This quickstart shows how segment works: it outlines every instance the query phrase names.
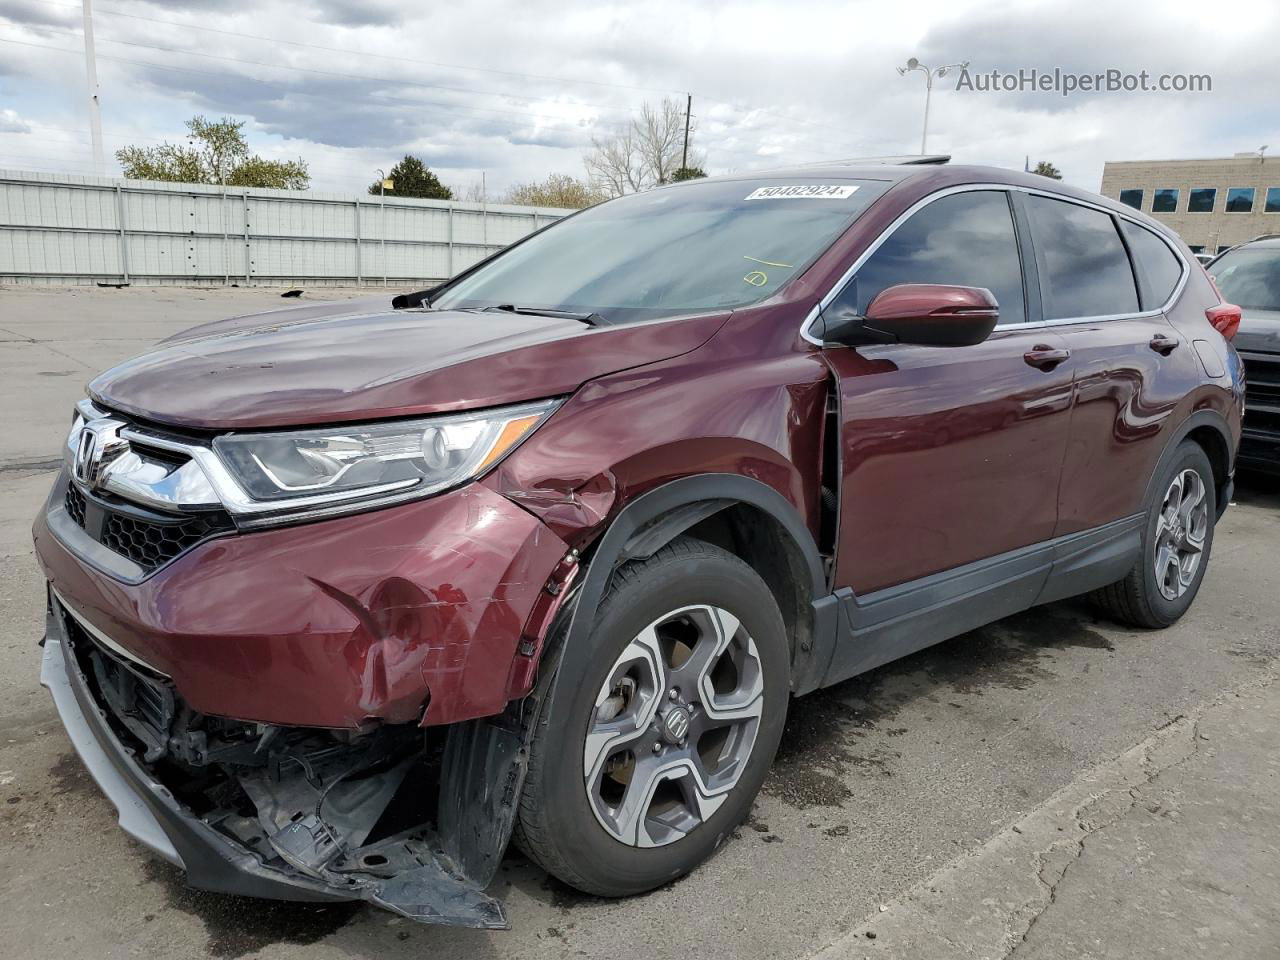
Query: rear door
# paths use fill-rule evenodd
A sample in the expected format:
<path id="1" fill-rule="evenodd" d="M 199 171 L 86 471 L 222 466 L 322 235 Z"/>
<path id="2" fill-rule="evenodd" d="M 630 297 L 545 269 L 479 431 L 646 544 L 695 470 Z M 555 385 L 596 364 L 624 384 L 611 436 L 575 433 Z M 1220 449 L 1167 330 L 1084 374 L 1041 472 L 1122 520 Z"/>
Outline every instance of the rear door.
<path id="1" fill-rule="evenodd" d="M 838 380 L 841 422 L 840 526 L 835 583 L 861 596 L 1050 539 L 1057 523 L 1057 489 L 1069 431 L 1072 371 L 1062 340 L 1053 330 L 1026 325 L 1027 316 L 1038 316 L 1038 292 L 1024 283 L 1023 259 L 1008 192 L 984 187 L 936 195 L 889 232 L 865 259 L 836 299 L 851 298 L 860 314 L 879 291 L 898 283 L 937 283 L 985 287 L 994 293 L 1000 308 L 1000 323 L 988 341 L 973 347 L 939 348 L 903 344 L 823 349 Z M 1029 585 L 1028 606 L 1038 586 Z"/>
<path id="2" fill-rule="evenodd" d="M 1161 311 L 1183 279 L 1184 264 L 1155 233 L 1102 209 L 1047 195 L 1025 193 L 1017 198 L 1024 205 L 1035 250 L 1045 319 L 1069 350 L 1075 377 L 1075 396 L 1060 495 L 1057 536 L 1092 529 L 1140 512 L 1146 486 L 1166 443 L 1173 410 L 1199 375 L 1192 349 Z"/>

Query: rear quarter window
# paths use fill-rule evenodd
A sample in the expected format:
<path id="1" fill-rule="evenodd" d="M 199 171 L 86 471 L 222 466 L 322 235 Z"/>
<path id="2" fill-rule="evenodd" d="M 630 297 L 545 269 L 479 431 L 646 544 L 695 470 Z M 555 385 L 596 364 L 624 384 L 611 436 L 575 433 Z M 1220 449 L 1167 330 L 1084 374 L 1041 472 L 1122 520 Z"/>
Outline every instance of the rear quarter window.
<path id="1" fill-rule="evenodd" d="M 1082 318 L 1136 313 L 1139 308 L 1138 293 L 1129 259 L 1111 215 L 1079 204 L 1037 195 L 1027 197 L 1027 211 L 1035 247 L 1046 320 Z"/>
<path id="2" fill-rule="evenodd" d="M 1135 265 L 1142 309 L 1149 310 L 1161 308 L 1169 299 L 1182 276 L 1183 264 L 1167 244 L 1151 231 L 1132 222 L 1121 219 L 1121 228 Z"/>

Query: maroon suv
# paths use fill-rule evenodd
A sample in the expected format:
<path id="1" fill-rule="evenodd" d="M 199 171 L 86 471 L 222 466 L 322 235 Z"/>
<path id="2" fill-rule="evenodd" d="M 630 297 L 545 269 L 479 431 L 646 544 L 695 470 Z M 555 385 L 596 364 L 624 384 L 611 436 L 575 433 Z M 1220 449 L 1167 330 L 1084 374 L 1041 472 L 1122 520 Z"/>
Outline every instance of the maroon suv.
<path id="1" fill-rule="evenodd" d="M 50 597 L 42 677 L 85 764 L 119 810 L 121 827 L 206 889 L 301 900 L 364 899 L 420 920 L 500 927 L 502 908 L 484 893 L 511 836 L 545 869 L 578 889 L 611 897 L 649 890 L 694 868 L 746 815 L 779 743 L 789 700 L 1019 610 L 1090 591 L 1121 621 L 1154 628 L 1177 621 L 1196 596 L 1230 489 L 1241 420 L 1242 372 L 1228 337 L 1239 319 L 1180 240 L 1135 210 L 1036 176 L 966 166 L 845 164 L 709 179 L 614 200 L 555 223 L 435 289 L 394 298 L 305 306 L 200 326 L 96 378 L 75 414 L 62 473 L 33 530 Z"/>

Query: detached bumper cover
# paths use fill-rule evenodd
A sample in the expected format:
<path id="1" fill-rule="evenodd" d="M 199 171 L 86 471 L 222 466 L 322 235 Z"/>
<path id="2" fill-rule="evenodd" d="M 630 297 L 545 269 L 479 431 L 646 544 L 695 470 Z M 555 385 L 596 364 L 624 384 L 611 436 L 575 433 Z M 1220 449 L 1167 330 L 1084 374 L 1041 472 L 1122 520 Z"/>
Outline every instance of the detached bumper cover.
<path id="1" fill-rule="evenodd" d="M 72 652 L 61 608 L 53 602 L 47 620 L 40 682 L 51 692 L 61 720 L 80 758 L 106 796 L 117 808 L 121 828 L 155 854 L 184 869 L 191 886 L 222 893 L 297 901 L 366 901 L 420 921 L 499 929 L 507 926 L 502 908 L 449 864 L 388 841 L 385 855 L 404 859 L 403 871 L 390 878 L 348 877 L 341 885 L 323 882 L 298 872 L 270 866 L 188 810 L 139 760 L 137 754 L 116 736 Z"/>

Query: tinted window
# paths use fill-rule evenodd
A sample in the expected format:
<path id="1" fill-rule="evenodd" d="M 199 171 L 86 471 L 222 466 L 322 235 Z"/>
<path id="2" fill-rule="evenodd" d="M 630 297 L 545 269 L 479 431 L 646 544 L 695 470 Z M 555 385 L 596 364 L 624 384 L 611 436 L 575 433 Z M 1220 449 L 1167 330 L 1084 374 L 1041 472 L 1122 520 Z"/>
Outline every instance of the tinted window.
<path id="1" fill-rule="evenodd" d="M 1036 252 L 1046 320 L 1131 313 L 1138 311 L 1138 299 L 1132 270 L 1124 247 L 1110 215 L 1073 203 L 1037 196 L 1028 196 L 1027 206 Z"/>
<path id="2" fill-rule="evenodd" d="M 1195 213 L 1208 213 L 1213 211 L 1216 198 L 1216 188 L 1197 188 L 1189 191 L 1188 212 Z"/>
<path id="3" fill-rule="evenodd" d="M 1210 271 L 1226 301 L 1248 309 L 1280 310 L 1280 247 L 1244 246 L 1226 253 L 1214 262 Z"/>
<path id="4" fill-rule="evenodd" d="M 1253 187 L 1249 188 L 1230 188 L 1227 193 L 1226 212 L 1252 212 L 1255 191 Z"/>
<path id="5" fill-rule="evenodd" d="M 1152 232 L 1131 222 L 1122 220 L 1121 227 L 1133 258 L 1138 267 L 1137 272 L 1143 310 L 1159 308 L 1167 302 L 1181 276 L 1182 270 L 1181 262 L 1164 242 Z"/>
<path id="6" fill-rule="evenodd" d="M 1119 198 L 1120 202 L 1140 210 L 1142 207 L 1144 192 L 1142 189 L 1127 189 L 1120 191 Z"/>
<path id="7" fill-rule="evenodd" d="M 1265 213 L 1280 213 L 1280 187 L 1272 187 L 1267 189 L 1265 200 Z"/>
<path id="8" fill-rule="evenodd" d="M 1176 212 L 1179 191 L 1176 189 L 1158 189 L 1153 192 L 1152 212 Z"/>
<path id="9" fill-rule="evenodd" d="M 948 284 L 988 288 L 999 304 L 1000 324 L 1020 323 L 1025 321 L 1024 297 L 1020 261 L 1010 207 L 1005 193 L 992 191 L 971 191 L 944 197 L 925 206 L 893 232 L 858 271 L 854 280 L 840 298 L 855 297 L 860 315 L 877 294 L 888 287 L 905 283 Z"/>
<path id="10" fill-rule="evenodd" d="M 600 314 L 615 323 L 693 312 L 736 308 L 769 297 L 824 250 L 888 187 L 886 182 L 870 180 L 831 180 L 816 172 L 807 180 L 748 179 L 691 183 L 618 198 L 566 219 L 510 249 L 442 293 L 433 303 L 441 308 L 481 308 L 506 304 Z"/>

